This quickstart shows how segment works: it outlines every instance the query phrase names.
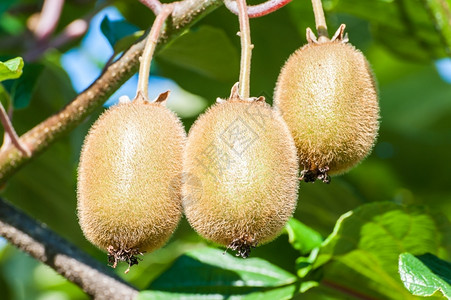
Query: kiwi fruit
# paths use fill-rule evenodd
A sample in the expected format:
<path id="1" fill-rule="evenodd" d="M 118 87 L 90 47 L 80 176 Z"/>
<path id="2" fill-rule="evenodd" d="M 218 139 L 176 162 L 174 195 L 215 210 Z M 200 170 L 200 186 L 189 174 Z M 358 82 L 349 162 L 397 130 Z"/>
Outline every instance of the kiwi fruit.
<path id="1" fill-rule="evenodd" d="M 169 238 L 180 220 L 182 211 L 181 198 L 182 164 L 183 152 L 186 139 L 186 133 L 178 117 L 159 102 L 150 103 L 140 95 L 134 101 L 113 106 L 100 116 L 91 128 L 83 143 L 78 172 L 78 210 L 79 222 L 86 238 L 100 248 L 108 251 L 110 263 L 115 267 L 118 261 L 126 261 L 130 266 L 137 263 L 135 255 L 154 250 L 162 246 Z"/>
<path id="2" fill-rule="evenodd" d="M 232 98 L 216 104 L 210 108 L 196 120 L 189 132 L 183 163 L 184 184 L 182 188 L 184 212 L 191 226 L 202 236 L 216 243 L 237 251 L 237 256 L 247 257 L 251 249 L 259 244 L 266 243 L 277 237 L 287 221 L 292 215 L 296 205 L 298 184 L 298 164 L 295 145 L 288 128 L 278 113 L 262 100 L 251 101 Z"/>
<path id="3" fill-rule="evenodd" d="M 307 37 L 309 43 L 296 51 L 288 58 L 279 75 L 275 90 L 274 99 L 275 108 L 279 110 L 291 131 L 297 147 L 301 166 L 303 170 L 300 177 L 306 181 L 313 181 L 320 179 L 326 182 L 330 181 L 329 175 L 341 174 L 352 168 L 369 154 L 375 142 L 379 125 L 379 115 L 378 96 L 374 77 L 368 62 L 362 53 L 349 43 L 347 37 L 343 35 L 344 28 L 342 24 L 332 40 L 326 39 L 319 43 L 308 28 Z"/>

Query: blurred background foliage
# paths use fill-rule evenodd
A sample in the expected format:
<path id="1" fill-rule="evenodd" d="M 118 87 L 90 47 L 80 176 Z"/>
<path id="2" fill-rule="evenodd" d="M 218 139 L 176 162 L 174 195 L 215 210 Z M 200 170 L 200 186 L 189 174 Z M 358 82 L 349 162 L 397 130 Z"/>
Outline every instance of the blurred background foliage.
<path id="1" fill-rule="evenodd" d="M 297 210 L 285 233 L 273 242 L 252 251 L 251 260 L 238 260 L 210 247 L 215 246 L 198 237 L 184 219 L 168 245 L 149 255 L 127 275 L 123 275 L 126 266 L 120 266 L 116 272 L 140 289 L 149 287 L 152 291 L 141 294 L 142 299 L 178 299 L 182 297 L 222 299 L 229 296 L 264 299 L 405 299 L 415 298 L 404 288 L 398 273 L 398 255 L 405 251 L 419 256 L 428 252 L 448 261 L 451 257 L 451 231 L 448 219 L 451 215 L 451 183 L 449 175 L 451 164 L 451 0 L 324 0 L 330 35 L 342 23 L 346 23 L 350 41 L 367 56 L 376 76 L 380 92 L 381 124 L 378 140 L 372 153 L 365 161 L 345 175 L 333 178 L 331 185 L 301 183 Z M 0 4 L 0 61 L 19 56 L 26 57 L 23 75 L 18 79 L 3 82 L 2 100 L 9 98 L 14 109 L 13 122 L 18 133 L 22 134 L 60 109 L 94 80 L 113 53 L 118 54 L 150 26 L 154 18 L 152 13 L 137 1 L 121 0 L 108 1 L 66 0 L 56 33 L 74 20 L 93 16 L 87 35 L 56 49 L 46 49 L 32 60 L 28 59 L 40 47 L 29 30 L 31 16 L 41 9 L 42 1 L 24 0 L 2 0 Z M 231 87 L 238 79 L 240 50 L 237 17 L 221 6 L 160 51 L 153 62 L 150 81 L 151 97 L 170 88 L 172 92 L 168 105 L 181 116 L 187 131 L 201 112 L 214 103 L 217 97 L 228 97 Z M 85 241 L 76 217 L 76 170 L 83 138 L 103 108 L 99 109 L 81 125 L 15 174 L 1 190 L 2 196 L 96 258 L 106 263 L 106 255 Z M 264 95 L 270 104 L 279 70 L 289 55 L 304 44 L 306 27 L 315 27 L 310 0 L 293 0 L 289 5 L 267 16 L 250 21 L 254 46 L 251 79 L 251 95 Z M 0 239 L 0 290 L 2 299 L 88 299 L 80 289 Z M 133 76 L 105 105 L 112 105 L 124 94 L 133 99 L 137 80 Z M 245 267 L 271 270 L 272 275 L 262 279 L 260 285 L 251 285 L 255 275 Z M 247 1 L 252 5 L 261 1 Z"/>

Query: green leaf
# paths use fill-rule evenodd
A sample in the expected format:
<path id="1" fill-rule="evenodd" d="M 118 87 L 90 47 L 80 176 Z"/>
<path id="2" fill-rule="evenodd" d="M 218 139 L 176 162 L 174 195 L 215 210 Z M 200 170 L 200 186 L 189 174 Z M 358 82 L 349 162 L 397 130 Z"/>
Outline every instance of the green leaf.
<path id="1" fill-rule="evenodd" d="M 279 300 L 292 299 L 293 296 L 296 290 L 296 286 L 293 284 L 294 285 L 284 286 L 286 287 L 276 288 L 271 290 L 267 290 L 259 292 L 255 292 L 247 295 L 241 298 L 242 297 L 236 297 L 237 299 L 239 298 L 247 300 L 270 300 L 277 299 Z"/>
<path id="2" fill-rule="evenodd" d="M 184 300 L 215 300 L 219 299 L 238 300 L 275 300 L 273 299 L 281 300 L 285 300 L 292 299 L 294 294 L 296 291 L 296 285 L 292 284 L 284 287 L 267 290 L 259 292 L 255 292 L 245 295 L 241 295 L 225 296 L 217 294 L 203 295 L 196 294 L 178 293 L 167 292 L 157 291 L 143 291 L 138 295 L 137 300 L 167 300 L 177 300 L 175 299 Z"/>
<path id="3" fill-rule="evenodd" d="M 399 257 L 399 274 L 404 285 L 413 295 L 422 296 L 433 296 L 438 290 L 449 299 L 451 299 L 451 263 L 444 261 L 429 253 L 416 257 L 409 253 L 402 253 Z"/>
<path id="4" fill-rule="evenodd" d="M 19 1 L 13 0 L 2 0 L 0 4 L 0 16 L 6 11 L 8 10 L 10 6 L 11 6 L 17 2 Z"/>
<path id="5" fill-rule="evenodd" d="M 318 253 L 318 249 L 321 245 L 323 240 L 322 236 L 317 232 L 294 218 L 291 218 L 286 225 L 285 228 L 288 234 L 290 244 L 296 249 L 300 251 L 302 255 L 311 254 L 307 257 L 301 256 L 296 261 L 296 265 L 297 273 L 299 277 L 304 278 L 311 271 L 313 262 L 315 261 Z M 308 285 L 307 285 L 309 289 L 313 285 Z"/>
<path id="6" fill-rule="evenodd" d="M 209 26 L 200 26 L 199 28 L 193 29 L 181 36 L 171 43 L 158 54 L 158 57 L 171 63 L 196 72 L 205 76 L 221 81 L 229 81 L 238 79 L 239 73 L 239 59 L 238 52 L 222 29 Z"/>
<path id="7" fill-rule="evenodd" d="M 4 83 L 5 87 L 10 93 L 13 103 L 14 109 L 20 109 L 25 108 L 29 105 L 36 88 L 42 72 L 45 68 L 45 65 L 38 63 L 31 63 L 27 64 L 26 71 L 21 77 L 13 81 L 8 81 Z M 49 66 L 52 64 L 48 64 Z"/>
<path id="8" fill-rule="evenodd" d="M 151 10 L 144 7 L 141 2 L 131 1 L 125 1 L 127 2 L 115 0 L 113 2 L 114 6 L 118 9 L 121 14 L 126 20 L 142 29 L 148 28 L 155 16 Z"/>
<path id="9" fill-rule="evenodd" d="M 58 233 L 70 238 L 73 243 L 85 247 L 89 244 L 82 234 L 75 211 L 76 211 L 76 165 L 72 159 L 72 152 L 80 153 L 80 149 L 73 149 L 67 137 L 56 142 L 44 153 L 32 161 L 24 168 L 17 172 L 9 181 L 1 192 L 1 196 L 5 198 L 35 218 L 46 224 Z M 29 107 L 14 112 L 14 124 L 16 131 L 20 135 L 59 110 L 72 99 L 76 94 L 66 73 L 59 66 L 47 64 L 34 85 Z"/>
<path id="10" fill-rule="evenodd" d="M 22 18 L 16 14 L 7 12 L 12 7 L 20 5 L 20 0 L 0 0 L 0 34 L 5 33 L 12 35 L 17 35 L 22 32 L 26 27 L 24 23 Z"/>
<path id="11" fill-rule="evenodd" d="M 135 33 L 140 30 L 135 26 L 129 23 L 125 20 L 110 20 L 106 15 L 101 22 L 100 28 L 102 32 L 115 51 L 117 49 L 115 47 L 118 42 L 126 37 L 131 37 L 132 42 L 136 40 Z M 121 49 L 124 50 L 127 48 L 124 44 L 128 44 L 124 42 L 126 41 L 122 41 Z M 116 51 L 114 53 L 118 53 L 122 51 Z M 130 42 L 128 39 L 127 41 L 129 44 Z"/>
<path id="12" fill-rule="evenodd" d="M 0 82 L 6 80 L 11 79 L 15 79 L 21 76 L 23 67 L 24 65 L 23 59 L 21 57 L 17 57 L 4 62 L 0 62 Z"/>
<path id="13" fill-rule="evenodd" d="M 443 134 L 439 129 L 443 128 L 443 124 L 439 128 L 435 128 L 437 122 L 440 122 L 441 118 L 448 120 L 451 109 L 451 104 L 449 100 L 451 93 L 451 86 L 442 80 L 433 66 L 424 66 L 418 70 L 412 70 L 409 75 L 389 85 L 385 86 L 381 93 L 381 114 L 386 122 L 385 127 L 410 135 L 423 135 L 431 142 L 435 140 L 440 144 L 445 139 L 449 138 L 449 130 L 443 130 Z"/>
<path id="14" fill-rule="evenodd" d="M 365 203 L 363 199 L 353 191 L 354 187 L 339 177 L 335 177 L 332 184 L 307 184 L 301 185 L 301 190 L 298 200 L 300 204 L 295 213 L 295 217 L 303 221 L 317 231 L 323 236 L 327 236 L 332 232 L 337 220 L 340 216 L 348 211 Z"/>
<path id="15" fill-rule="evenodd" d="M 219 249 L 211 248 L 203 248 L 189 252 L 178 258 L 173 265 L 150 285 L 150 289 L 153 290 L 195 295 L 200 298 L 205 297 L 222 297 L 236 295 L 243 295 L 255 292 L 260 292 L 267 291 L 268 288 L 275 288 L 291 284 L 296 281 L 296 277 L 290 273 L 260 258 L 240 259 Z"/>
<path id="16" fill-rule="evenodd" d="M 321 235 L 316 231 L 294 218 L 291 218 L 288 222 L 285 227 L 289 237 L 289 241 L 295 249 L 299 250 L 303 255 L 307 254 L 315 248 L 320 247 L 323 240 Z"/>
<path id="17" fill-rule="evenodd" d="M 423 2 L 428 11 L 437 31 L 441 36 L 444 44 L 446 48 L 448 55 L 451 55 L 451 4 L 451 0 L 424 0 Z"/>
<path id="18" fill-rule="evenodd" d="M 298 257 L 296 260 L 296 264 L 297 274 L 300 278 L 303 278 L 307 276 L 313 268 L 315 262 L 317 258 L 319 252 L 319 248 L 314 248 L 316 249 L 313 249 L 309 256 L 305 257 L 305 256 Z"/>
<path id="19" fill-rule="evenodd" d="M 12 103 L 11 97 L 2 84 L 0 84 L 0 101 L 3 106 L 4 107 L 6 111 L 8 111 Z"/>
<path id="20" fill-rule="evenodd" d="M 391 1 L 381 0 L 367 1 L 345 0 L 338 0 L 336 1 L 329 1 L 328 7 L 331 11 L 350 14 L 357 16 L 370 22 L 374 38 L 382 43 L 394 53 L 405 59 L 428 61 L 432 59 L 446 56 L 449 52 L 449 45 L 443 41 L 450 39 L 448 32 L 451 25 L 447 21 L 450 17 L 450 0 L 441 1 L 437 0 L 411 1 Z M 354 41 L 350 32 L 350 42 Z"/>
<path id="21" fill-rule="evenodd" d="M 443 253 L 450 253 L 451 241 L 450 237 L 451 227 L 448 221 L 437 215 L 433 216 L 423 209 L 416 207 L 403 207 L 393 203 L 381 202 L 364 205 L 344 215 L 339 219 L 333 232 L 326 240 L 321 248 L 314 266 L 316 268 L 323 266 L 324 277 L 323 281 L 348 288 L 357 292 L 378 297 L 394 299 L 408 299 L 412 297 L 405 289 L 400 280 L 397 267 L 399 254 L 403 252 L 410 252 L 414 254 L 423 254 L 428 252 L 436 254 Z"/>
<path id="22" fill-rule="evenodd" d="M 142 30 L 133 33 L 129 35 L 123 37 L 116 41 L 116 42 L 113 47 L 114 53 L 117 54 L 126 50 L 137 41 L 137 39 L 141 37 L 145 32 Z"/>
<path id="23" fill-rule="evenodd" d="M 319 283 L 316 281 L 305 281 L 301 283 L 299 290 L 302 293 L 304 293 L 311 289 L 319 286 Z"/>
<path id="24" fill-rule="evenodd" d="M 225 299 L 221 295 L 217 294 L 205 295 L 191 294 L 159 291 L 141 291 L 136 298 L 136 300 L 218 300 Z"/>

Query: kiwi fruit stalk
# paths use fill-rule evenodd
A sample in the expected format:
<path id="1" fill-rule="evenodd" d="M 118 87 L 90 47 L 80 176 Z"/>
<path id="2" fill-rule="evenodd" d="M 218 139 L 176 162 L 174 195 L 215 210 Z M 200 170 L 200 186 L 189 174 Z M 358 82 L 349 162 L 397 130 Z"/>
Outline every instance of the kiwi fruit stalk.
<path id="1" fill-rule="evenodd" d="M 186 136 L 183 126 L 177 116 L 158 101 L 151 103 L 140 94 L 134 101 L 113 106 L 100 116 L 91 128 L 83 144 L 78 171 L 78 213 L 80 225 L 86 238 L 99 248 L 108 251 L 110 263 L 115 267 L 117 262 L 123 260 L 132 265 L 138 263 L 135 255 L 154 250 L 162 246 L 168 239 L 177 226 L 182 213 L 181 192 L 182 159 Z"/>
<path id="2" fill-rule="evenodd" d="M 275 90 L 274 99 L 275 108 L 279 110 L 291 131 L 296 144 L 301 165 L 303 169 L 301 178 L 307 181 L 314 181 L 319 179 L 329 183 L 331 175 L 343 173 L 355 166 L 369 154 L 375 142 L 379 125 L 379 115 L 378 96 L 374 77 L 368 62 L 362 53 L 349 43 L 344 33 L 345 26 L 341 25 L 334 37 L 330 40 L 324 39 L 317 41 L 311 30 L 307 28 L 307 36 L 308 44 L 294 52 L 287 60 L 280 73 Z"/>
<path id="3" fill-rule="evenodd" d="M 255 101 L 241 100 L 237 97 L 226 100 L 222 100 L 210 108 L 196 120 L 189 132 L 183 163 L 184 184 L 182 188 L 184 212 L 191 226 L 202 236 L 214 242 L 236 251 L 238 256 L 247 257 L 252 247 L 268 242 L 277 237 L 287 221 L 292 215 L 296 205 L 298 184 L 298 164 L 295 145 L 288 128 L 278 113 L 261 99 Z"/>

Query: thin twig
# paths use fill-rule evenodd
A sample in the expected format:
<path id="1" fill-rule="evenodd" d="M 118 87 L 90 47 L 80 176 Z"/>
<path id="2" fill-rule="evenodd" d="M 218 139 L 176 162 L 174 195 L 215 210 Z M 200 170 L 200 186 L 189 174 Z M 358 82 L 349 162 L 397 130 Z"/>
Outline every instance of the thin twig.
<path id="1" fill-rule="evenodd" d="M 77 19 L 72 22 L 66 26 L 62 33 L 58 34 L 49 44 L 48 48 L 57 48 L 61 47 L 70 42 L 73 41 L 82 36 L 87 32 L 89 25 L 89 19 Z"/>
<path id="2" fill-rule="evenodd" d="M 318 42 L 321 42 L 326 39 L 328 40 L 329 38 L 326 22 L 323 9 L 321 0 L 312 0 L 312 4 L 314 13 L 316 26 L 318 37 Z"/>
<path id="3" fill-rule="evenodd" d="M 8 139 L 4 139 L 5 143 L 7 141 L 12 142 L 12 143 L 24 156 L 29 157 L 31 156 L 31 152 L 27 146 L 20 140 L 14 128 L 8 115 L 8 114 L 4 108 L 2 103 L 0 101 L 0 120 L 3 126 L 5 131 L 5 135 L 9 136 L 9 141 Z M 2 147 L 1 152 L 5 149 Z M 8 144 L 4 144 L 5 147 Z"/>
<path id="4" fill-rule="evenodd" d="M 159 14 L 161 10 L 163 5 L 160 1 L 156 0 L 139 0 L 139 1 L 153 11 L 154 14 L 157 15 Z"/>
<path id="5" fill-rule="evenodd" d="M 98 262 L 55 233 L 0 198 L 0 235 L 7 239 L 10 243 L 29 254 L 38 260 L 48 265 L 54 269 L 69 280 L 78 285 L 88 294 L 96 299 L 133 299 L 137 296 L 138 291 L 126 283 L 111 271 L 106 265 Z"/>
<path id="6" fill-rule="evenodd" d="M 257 5 L 247 6 L 247 10 L 249 18 L 255 18 L 264 16 L 273 12 L 281 8 L 291 2 L 293 0 L 269 0 L 265 2 Z M 236 0 L 224 0 L 225 6 L 234 14 L 238 15 L 238 8 Z"/>
<path id="7" fill-rule="evenodd" d="M 74 20 L 65 27 L 62 32 L 52 39 L 47 41 L 41 41 L 38 43 L 33 45 L 28 52 L 23 55 L 25 61 L 32 62 L 38 60 L 48 49 L 53 48 L 58 48 L 63 46 L 73 41 L 82 36 L 87 32 L 90 20 L 101 10 L 106 7 L 109 3 L 107 0 L 98 5 L 83 18 Z"/>
<path id="8" fill-rule="evenodd" d="M 241 99 L 248 99 L 250 92 L 250 77 L 251 59 L 253 46 L 251 42 L 249 20 L 247 13 L 247 9 L 246 0 L 237 0 L 239 13 L 240 33 L 239 33 L 241 40 L 241 61 L 240 66 L 239 89 L 238 93 Z"/>
<path id="9" fill-rule="evenodd" d="M 122 57 L 109 66 L 92 85 L 74 99 L 59 112 L 51 116 L 21 136 L 20 140 L 30 148 L 33 157 L 45 150 L 54 142 L 58 139 L 67 134 L 87 117 L 98 107 L 104 103 L 117 89 L 137 71 L 140 57 L 143 50 L 145 41 L 141 40 L 136 43 L 124 53 Z M 159 46 L 167 43 L 179 35 L 201 18 L 222 4 L 222 0 L 184 0 L 183 2 L 174 2 L 174 10 L 172 14 L 172 21 L 166 28 L 158 43 Z M 9 177 L 31 159 L 24 156 L 14 147 L 8 147 L 4 152 L 0 153 L 0 183 L 6 182 Z"/>
<path id="10" fill-rule="evenodd" d="M 40 13 L 36 28 L 35 27 L 34 33 L 38 41 L 46 40 L 55 30 L 59 21 L 62 9 L 64 4 L 64 0 L 45 0 L 42 9 L 41 13 Z"/>
<path id="11" fill-rule="evenodd" d="M 55 48 L 59 48 L 83 36 L 87 32 L 89 24 L 89 20 L 83 19 L 77 19 L 67 25 L 65 29 L 59 34 L 51 40 L 46 42 L 41 43 L 35 46 L 37 47 L 24 54 L 24 59 L 28 62 L 32 62 L 38 60 L 48 49 Z"/>
<path id="12" fill-rule="evenodd" d="M 164 23 L 168 16 L 172 13 L 173 9 L 173 4 L 168 4 L 163 6 L 163 7 L 158 14 L 153 24 L 150 32 L 146 40 L 145 47 L 141 59 L 139 71 L 139 75 L 137 91 L 137 96 L 140 92 L 146 99 L 148 96 L 148 86 L 150 69 L 151 63 L 156 46 Z"/>

